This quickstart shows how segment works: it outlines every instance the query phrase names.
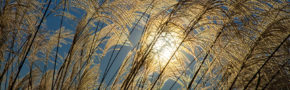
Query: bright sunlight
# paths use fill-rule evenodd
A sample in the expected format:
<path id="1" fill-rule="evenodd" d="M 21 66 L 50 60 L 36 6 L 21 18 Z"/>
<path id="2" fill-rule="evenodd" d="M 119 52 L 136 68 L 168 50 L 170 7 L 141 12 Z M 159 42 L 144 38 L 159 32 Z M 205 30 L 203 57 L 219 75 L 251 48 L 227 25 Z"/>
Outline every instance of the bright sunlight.
<path id="1" fill-rule="evenodd" d="M 176 32 L 162 32 L 159 37 L 156 41 L 154 45 L 153 44 L 153 49 L 152 51 L 154 56 L 153 56 L 155 61 L 161 64 L 162 66 L 166 64 L 171 57 L 172 57 L 172 62 L 175 60 L 175 57 L 173 57 L 172 56 L 176 50 L 181 40 Z M 148 39 L 150 42 L 154 39 L 154 35 L 150 35 Z M 174 54 L 177 55 L 177 53 Z"/>

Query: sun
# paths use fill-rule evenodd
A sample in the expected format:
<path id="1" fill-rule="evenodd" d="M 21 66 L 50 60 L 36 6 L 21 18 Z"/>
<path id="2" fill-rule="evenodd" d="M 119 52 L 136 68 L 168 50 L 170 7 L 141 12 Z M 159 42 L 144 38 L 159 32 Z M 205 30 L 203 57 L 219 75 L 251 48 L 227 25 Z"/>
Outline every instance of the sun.
<path id="1" fill-rule="evenodd" d="M 182 50 L 177 50 L 180 44 L 182 45 L 179 47 L 183 47 L 182 44 L 181 44 L 184 38 L 184 34 L 185 28 L 183 22 L 180 22 L 182 21 L 178 19 L 176 20 L 170 20 L 170 24 L 168 21 L 168 16 L 164 16 L 160 15 L 161 16 L 157 16 L 152 19 L 151 19 L 150 23 L 147 24 L 148 28 L 147 26 L 144 36 L 142 36 L 143 41 L 145 42 L 144 49 L 150 51 L 148 53 L 150 57 L 150 63 L 153 63 L 155 67 L 162 67 L 166 65 L 169 61 L 169 67 L 173 65 L 175 65 L 182 62 L 184 56 L 182 52 Z M 147 51 L 146 52 L 147 55 Z"/>
<path id="2" fill-rule="evenodd" d="M 153 46 L 152 52 L 154 60 L 163 66 L 164 65 L 169 61 L 167 60 L 173 59 L 170 61 L 174 61 L 175 59 L 175 57 L 171 58 L 173 55 L 173 54 L 176 55 L 175 51 L 176 51 L 179 44 L 181 40 L 180 41 L 179 35 L 175 32 L 162 32 L 158 38 L 157 39 L 154 45 Z M 151 35 L 147 38 L 151 41 L 153 40 L 155 34 Z"/>

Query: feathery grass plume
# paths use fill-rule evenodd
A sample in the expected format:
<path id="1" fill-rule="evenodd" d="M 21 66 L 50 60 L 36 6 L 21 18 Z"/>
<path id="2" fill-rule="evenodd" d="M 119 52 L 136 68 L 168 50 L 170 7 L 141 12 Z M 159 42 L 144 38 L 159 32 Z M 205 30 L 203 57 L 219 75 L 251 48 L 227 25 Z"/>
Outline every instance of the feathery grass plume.
<path id="1" fill-rule="evenodd" d="M 64 0 L 60 1 L 50 0 L 0 0 L 0 89 L 43 89 L 47 90 L 64 89 L 114 89 L 130 90 L 181 89 L 194 90 L 207 89 L 289 89 L 289 66 L 289 61 L 290 57 L 289 50 L 290 46 L 289 11 L 289 0 L 170 0 Z"/>

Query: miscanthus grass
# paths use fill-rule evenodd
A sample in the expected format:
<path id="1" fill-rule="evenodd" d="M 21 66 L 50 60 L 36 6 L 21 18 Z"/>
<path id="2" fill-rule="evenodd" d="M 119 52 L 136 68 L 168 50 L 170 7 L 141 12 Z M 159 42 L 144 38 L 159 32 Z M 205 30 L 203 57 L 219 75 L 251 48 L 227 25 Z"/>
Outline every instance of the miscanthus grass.
<path id="1" fill-rule="evenodd" d="M 211 89 L 281 89 L 286 90 L 290 89 L 290 63 L 290 31 L 289 27 L 290 23 L 289 4 L 289 0 L 0 0 L 0 89 L 10 89 L 8 90 L 22 89 L 33 90 L 38 89 L 45 90 L 96 89 L 100 90 L 109 89 L 135 90 L 184 89 L 190 90 Z"/>

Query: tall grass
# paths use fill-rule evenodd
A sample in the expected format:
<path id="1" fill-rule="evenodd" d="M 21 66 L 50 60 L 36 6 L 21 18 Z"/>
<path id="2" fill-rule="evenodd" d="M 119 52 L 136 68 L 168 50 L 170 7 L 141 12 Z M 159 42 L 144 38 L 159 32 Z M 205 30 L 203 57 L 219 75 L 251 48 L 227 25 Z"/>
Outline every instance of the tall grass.
<path id="1" fill-rule="evenodd" d="M 185 89 L 189 90 L 210 89 L 290 89 L 289 84 L 290 79 L 289 68 L 290 55 L 289 50 L 290 46 L 289 11 L 289 0 L 59 0 L 0 0 L 0 82 L 1 90 L 7 89 L 11 90 L 18 89 L 43 89 L 47 90 L 64 89 L 114 89 L 130 90 L 149 89 Z"/>

